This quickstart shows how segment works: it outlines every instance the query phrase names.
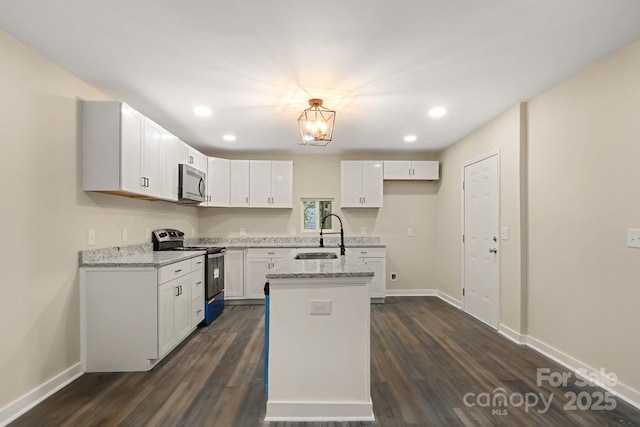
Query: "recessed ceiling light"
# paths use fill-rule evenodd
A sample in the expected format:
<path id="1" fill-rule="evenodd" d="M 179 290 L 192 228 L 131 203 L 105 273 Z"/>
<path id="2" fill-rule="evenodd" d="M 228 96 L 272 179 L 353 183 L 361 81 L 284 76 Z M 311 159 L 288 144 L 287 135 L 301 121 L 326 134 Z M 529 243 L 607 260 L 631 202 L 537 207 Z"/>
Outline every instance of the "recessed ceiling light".
<path id="1" fill-rule="evenodd" d="M 404 137 L 404 141 L 408 143 L 411 143 L 416 141 L 417 139 L 418 138 L 414 135 L 408 135 Z"/>
<path id="2" fill-rule="evenodd" d="M 435 118 L 439 118 L 444 116 L 447 112 L 445 108 L 441 107 L 436 107 L 434 108 L 430 109 L 428 113 L 430 117 Z"/>
<path id="3" fill-rule="evenodd" d="M 202 117 L 207 117 L 211 115 L 213 111 L 209 108 L 205 106 L 198 106 L 193 109 L 195 115 Z"/>
<path id="4" fill-rule="evenodd" d="M 236 136 L 235 135 L 227 134 L 223 136 L 223 140 L 228 142 L 232 142 L 236 140 Z"/>

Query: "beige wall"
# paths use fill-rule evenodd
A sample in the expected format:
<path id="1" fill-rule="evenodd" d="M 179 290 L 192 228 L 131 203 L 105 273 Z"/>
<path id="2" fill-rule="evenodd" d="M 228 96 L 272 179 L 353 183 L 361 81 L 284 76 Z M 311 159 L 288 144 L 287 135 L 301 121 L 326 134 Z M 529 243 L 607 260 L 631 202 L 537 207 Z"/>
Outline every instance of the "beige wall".
<path id="1" fill-rule="evenodd" d="M 79 147 L 79 99 L 107 99 L 104 95 L 17 42 L 0 31 L 0 91 L 2 98 L 0 105 L 0 194 L 2 198 L 2 244 L 0 248 L 0 303 L 2 344 L 0 351 L 0 408 L 13 401 L 79 362 L 78 250 L 87 249 L 87 229 L 96 229 L 97 247 L 121 245 L 121 228 L 128 227 L 130 244 L 147 242 L 151 239 L 147 229 L 171 226 L 197 232 L 198 220 L 197 209 L 161 202 L 150 202 L 105 195 L 84 193 L 80 188 Z"/>
<path id="2" fill-rule="evenodd" d="M 462 302 L 462 197 L 462 166 L 467 162 L 492 151 L 499 150 L 500 160 L 500 225 L 509 229 L 509 240 L 500 240 L 500 304 L 499 323 L 517 332 L 522 332 L 522 300 L 520 218 L 521 213 L 520 182 L 521 124 L 521 114 L 526 107 L 524 104 L 513 107 L 491 122 L 441 152 L 440 157 L 442 172 L 441 186 L 437 198 L 437 234 L 435 246 L 437 250 L 437 289 Z"/>
<path id="3" fill-rule="evenodd" d="M 335 156 L 317 154 L 289 156 L 256 154 L 242 156 L 248 159 L 294 160 L 293 209 L 217 208 L 200 209 L 200 228 L 202 236 L 238 236 L 242 227 L 248 236 L 271 235 L 291 235 L 291 229 L 295 227 L 295 234 L 317 236 L 318 233 L 301 232 L 301 198 L 327 197 L 334 199 L 334 210 L 343 220 L 346 235 L 360 235 L 362 226 L 368 235 L 379 236 L 387 247 L 387 289 L 435 289 L 435 269 L 436 198 L 439 184 L 434 182 L 385 181 L 383 205 L 382 209 L 364 208 L 336 209 L 340 204 L 340 161 L 352 159 L 433 159 L 427 155 L 406 155 L 370 153 L 366 154 Z M 391 272 L 398 272 L 398 280 L 393 282 L 388 278 Z M 414 237 L 407 237 L 409 227 L 414 227 Z"/>
<path id="4" fill-rule="evenodd" d="M 637 337 L 640 326 L 640 249 L 626 248 L 626 228 L 640 228 L 640 40 L 580 73 L 530 102 L 529 121 L 530 255 L 529 334 L 596 369 L 603 368 L 618 375 L 622 382 L 640 391 L 640 341 Z"/>

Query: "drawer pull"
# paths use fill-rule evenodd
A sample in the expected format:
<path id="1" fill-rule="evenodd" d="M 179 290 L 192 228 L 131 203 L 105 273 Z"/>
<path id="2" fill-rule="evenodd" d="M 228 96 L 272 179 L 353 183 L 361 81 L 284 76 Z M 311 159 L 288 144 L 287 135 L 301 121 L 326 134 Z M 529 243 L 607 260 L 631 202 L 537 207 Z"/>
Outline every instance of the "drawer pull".
<path id="1" fill-rule="evenodd" d="M 183 270 L 179 269 L 174 271 L 176 273 L 182 272 L 181 271 Z"/>
<path id="2" fill-rule="evenodd" d="M 202 283 L 204 282 L 200 281 L 195 284 L 197 285 L 202 285 Z"/>
<path id="3" fill-rule="evenodd" d="M 202 312 L 202 309 L 199 309 L 195 312 L 198 314 Z"/>

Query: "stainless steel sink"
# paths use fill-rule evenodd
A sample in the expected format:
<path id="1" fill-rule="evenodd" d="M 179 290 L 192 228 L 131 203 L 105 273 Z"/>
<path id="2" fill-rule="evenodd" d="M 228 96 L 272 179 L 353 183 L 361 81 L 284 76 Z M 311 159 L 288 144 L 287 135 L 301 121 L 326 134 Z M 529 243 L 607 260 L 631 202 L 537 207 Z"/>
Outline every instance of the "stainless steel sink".
<path id="1" fill-rule="evenodd" d="M 335 259 L 338 257 L 337 254 L 330 252 L 312 252 L 308 253 L 299 253 L 293 258 L 296 259 L 304 260 L 317 259 Z"/>

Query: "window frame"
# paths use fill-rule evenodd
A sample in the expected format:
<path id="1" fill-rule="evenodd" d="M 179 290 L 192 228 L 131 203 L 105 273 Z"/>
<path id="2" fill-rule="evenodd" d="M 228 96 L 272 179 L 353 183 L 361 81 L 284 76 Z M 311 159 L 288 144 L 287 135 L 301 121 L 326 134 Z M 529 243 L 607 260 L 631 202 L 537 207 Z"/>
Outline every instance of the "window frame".
<path id="1" fill-rule="evenodd" d="M 319 233 L 321 224 L 320 223 L 321 220 L 320 215 L 320 202 L 331 202 L 331 213 L 334 213 L 333 206 L 334 208 L 334 199 L 329 197 L 322 197 L 316 198 L 308 197 L 304 197 L 300 199 L 301 211 L 301 231 L 304 233 Z M 305 229 L 305 220 L 304 216 L 305 212 L 305 202 L 315 202 L 316 222 L 316 229 Z M 332 232 L 336 230 L 333 227 L 335 221 L 331 221 L 332 228 L 324 228 L 322 232 Z"/>

